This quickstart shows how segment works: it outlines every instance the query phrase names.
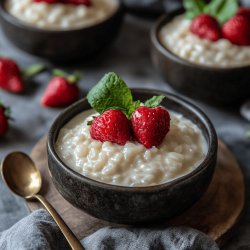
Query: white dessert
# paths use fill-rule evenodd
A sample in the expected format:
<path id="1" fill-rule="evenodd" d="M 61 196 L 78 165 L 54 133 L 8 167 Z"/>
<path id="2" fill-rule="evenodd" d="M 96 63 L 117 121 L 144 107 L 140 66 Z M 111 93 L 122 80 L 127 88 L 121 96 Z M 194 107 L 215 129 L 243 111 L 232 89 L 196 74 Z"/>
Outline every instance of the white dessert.
<path id="1" fill-rule="evenodd" d="M 186 19 L 183 15 L 175 17 L 171 22 L 167 24 L 161 29 L 159 34 L 161 43 L 169 50 L 173 53 L 182 58 L 190 62 L 201 65 L 222 68 L 238 67 L 248 65 L 250 65 L 250 46 L 238 46 L 233 44 L 229 41 L 225 39 L 221 39 L 215 42 L 205 39 L 200 38 L 194 34 L 189 30 L 191 21 Z"/>
<path id="2" fill-rule="evenodd" d="M 91 6 L 79 5 L 57 3 L 55 4 L 49 4 L 42 2 L 37 3 L 30 0 L 7 0 L 5 7 L 8 12 L 17 18 L 25 23 L 39 28 L 53 30 L 59 30 L 72 29 L 86 27 L 91 26 L 103 21 L 112 15 L 117 9 L 119 4 L 117 0 L 91 0 Z"/>
<path id="3" fill-rule="evenodd" d="M 85 176 L 98 181 L 115 185 L 134 187 L 158 185 L 180 177 L 194 170 L 204 159 L 207 152 L 207 145 L 200 129 L 192 122 L 180 114 L 170 112 L 171 116 L 170 132 L 166 136 L 164 140 L 160 146 L 147 149 L 142 145 L 137 142 L 128 142 L 123 146 L 109 142 L 101 142 L 91 138 L 87 121 L 92 119 L 93 111 L 88 110 L 76 116 L 61 129 L 56 144 L 56 152 L 64 163 L 77 172 Z"/>

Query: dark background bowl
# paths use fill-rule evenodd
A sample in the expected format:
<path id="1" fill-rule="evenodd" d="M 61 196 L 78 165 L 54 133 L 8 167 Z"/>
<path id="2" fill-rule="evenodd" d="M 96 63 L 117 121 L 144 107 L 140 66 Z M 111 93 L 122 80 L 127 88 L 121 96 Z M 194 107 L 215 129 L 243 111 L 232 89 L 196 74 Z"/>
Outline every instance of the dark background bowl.
<path id="1" fill-rule="evenodd" d="M 183 59 L 169 51 L 161 42 L 159 38 L 159 32 L 164 25 L 168 23 L 177 15 L 183 13 L 183 10 L 179 10 L 160 17 L 151 30 L 151 56 L 154 66 L 168 84 L 182 93 L 197 99 L 215 104 L 230 105 L 237 104 L 245 100 L 250 97 L 250 65 L 248 66 L 229 68 L 220 68 L 197 65 L 187 61 L 188 60 Z"/>
<path id="2" fill-rule="evenodd" d="M 58 30 L 47 30 L 38 28 L 25 24 L 21 21 L 7 12 L 4 7 L 5 0 L 0 0 L 0 16 L 2 29 L 6 36 L 13 44 L 26 52 L 52 60 L 62 62 L 66 62 L 78 59 L 88 59 L 96 55 L 112 42 L 117 34 L 121 25 L 123 17 L 123 4 L 118 0 L 119 6 L 113 15 L 103 21 L 88 27 L 60 31 Z"/>
<path id="3" fill-rule="evenodd" d="M 166 95 L 167 99 L 163 101 L 162 105 L 169 109 L 180 113 L 197 124 L 202 131 L 208 145 L 208 152 L 205 159 L 195 170 L 188 174 L 177 179 L 161 185 L 145 187 L 125 187 L 112 185 L 99 182 L 88 178 L 74 171 L 61 161 L 55 150 L 55 144 L 60 130 L 68 121 L 81 112 L 90 108 L 86 99 L 81 100 L 71 106 L 59 115 L 53 124 L 49 132 L 47 149 L 48 151 L 48 162 L 53 182 L 62 196 L 73 205 L 98 218 L 118 223 L 133 224 L 160 220 L 170 218 L 182 212 L 194 204 L 200 198 L 207 188 L 211 180 L 216 162 L 217 150 L 217 139 L 215 130 L 206 115 L 193 105 L 174 95 L 169 93 L 152 90 L 147 90 L 135 89 L 133 92 L 134 98 L 143 101 L 155 95 Z"/>

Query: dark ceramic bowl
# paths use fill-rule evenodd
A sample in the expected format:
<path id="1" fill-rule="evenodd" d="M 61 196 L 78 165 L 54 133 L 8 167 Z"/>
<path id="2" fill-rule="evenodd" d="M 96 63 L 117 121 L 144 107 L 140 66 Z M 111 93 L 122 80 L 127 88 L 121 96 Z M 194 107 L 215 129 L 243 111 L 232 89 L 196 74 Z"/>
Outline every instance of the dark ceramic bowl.
<path id="1" fill-rule="evenodd" d="M 112 42 L 117 34 L 121 25 L 123 17 L 123 7 L 120 1 L 118 0 L 119 6 L 113 15 L 103 21 L 88 27 L 58 31 L 60 30 L 49 30 L 37 28 L 33 26 L 25 24 L 21 21 L 7 12 L 4 6 L 5 0 L 0 0 L 0 17 L 3 31 L 9 40 L 15 45 L 26 52 L 52 60 L 62 62 L 66 62 L 78 59 L 88 59 L 96 55 Z"/>
<path id="2" fill-rule="evenodd" d="M 162 76 L 174 89 L 194 98 L 202 100 L 207 102 L 226 105 L 231 104 L 237 104 L 245 100 L 250 97 L 250 64 L 249 66 L 229 68 L 220 68 L 197 65 L 179 57 L 168 50 L 161 42 L 159 36 L 159 32 L 163 26 L 170 22 L 175 16 L 181 14 L 183 10 L 180 10 L 161 17 L 151 29 L 151 57 L 154 65 L 157 70 Z"/>
<path id="3" fill-rule="evenodd" d="M 76 172 L 62 162 L 55 150 L 55 145 L 60 129 L 70 120 L 82 111 L 91 109 L 86 99 L 81 100 L 72 105 L 59 115 L 53 124 L 49 132 L 47 148 L 48 152 L 48 162 L 53 182 L 55 186 L 62 196 L 73 205 L 98 218 L 118 223 L 129 224 L 134 224 L 167 219 L 179 214 L 194 204 L 200 198 L 207 188 L 211 180 L 216 162 L 217 152 L 217 140 L 216 133 L 213 126 L 205 114 L 192 104 L 170 93 L 152 90 L 132 89 L 134 98 L 143 101 L 155 95 L 164 95 L 168 97 L 161 104 L 168 109 L 178 112 L 194 122 L 201 130 L 205 138 L 208 145 L 208 152 L 203 162 L 194 170 L 190 173 L 167 183 L 154 186 L 142 187 L 125 187 L 102 183 L 88 178 Z"/>

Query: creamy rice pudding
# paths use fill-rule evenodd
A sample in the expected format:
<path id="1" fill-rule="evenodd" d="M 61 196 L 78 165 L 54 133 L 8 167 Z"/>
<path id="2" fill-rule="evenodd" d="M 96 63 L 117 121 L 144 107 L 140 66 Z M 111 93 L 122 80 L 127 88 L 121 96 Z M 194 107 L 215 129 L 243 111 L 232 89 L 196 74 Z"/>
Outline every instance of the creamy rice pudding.
<path id="1" fill-rule="evenodd" d="M 25 23 L 30 25 L 44 29 L 55 30 L 61 30 L 79 28 L 91 26 L 102 21 L 103 21 L 113 14 L 117 9 L 119 4 L 117 0 L 91 0 L 91 6 L 67 4 L 58 3 L 54 4 L 49 4 L 42 2 L 37 3 L 30 0 L 6 0 L 6 10 L 11 14 Z"/>
<path id="2" fill-rule="evenodd" d="M 79 114 L 75 117 L 61 129 L 56 144 L 56 150 L 61 160 L 71 168 L 77 172 L 92 179 L 102 182 L 116 185 L 136 187 L 143 186 L 150 186 L 164 183 L 184 175 L 192 171 L 203 161 L 207 152 L 207 145 L 200 129 L 192 122 L 181 115 L 170 111 L 171 117 L 170 131 L 166 136 L 162 144 L 157 148 L 146 149 L 145 147 L 137 142 L 128 142 L 123 146 L 109 142 L 100 142 L 91 138 L 87 121 L 92 120 L 93 110 L 89 110 Z"/>
<path id="3" fill-rule="evenodd" d="M 250 46 L 238 46 L 233 44 L 229 41 L 225 39 L 221 39 L 215 42 L 209 41 L 211 40 L 202 39 L 190 32 L 189 28 L 192 21 L 185 19 L 184 15 L 180 15 L 175 17 L 172 21 L 164 26 L 160 31 L 160 40 L 164 46 L 168 49 L 173 53 L 182 58 L 193 63 L 202 65 L 206 66 L 226 68 L 229 67 L 238 67 L 248 65 L 250 65 Z"/>

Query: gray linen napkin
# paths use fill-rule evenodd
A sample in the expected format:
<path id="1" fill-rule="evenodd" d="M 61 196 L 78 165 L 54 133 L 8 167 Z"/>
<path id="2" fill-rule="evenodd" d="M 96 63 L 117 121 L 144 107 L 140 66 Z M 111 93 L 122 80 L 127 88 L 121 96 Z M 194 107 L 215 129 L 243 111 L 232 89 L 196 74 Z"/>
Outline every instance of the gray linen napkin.
<path id="1" fill-rule="evenodd" d="M 172 227 L 164 230 L 132 229 L 105 227 L 92 234 L 81 241 L 86 250 L 192 250 L 217 250 L 219 249 L 214 241 L 206 235 L 196 230 L 185 227 Z M 41 209 L 32 213 L 28 216 L 24 218 L 9 229 L 1 233 L 0 234 L 0 250 L 38 250 L 43 249 L 50 250 L 65 250 L 70 249 L 66 241 L 51 217 L 45 210 Z"/>

